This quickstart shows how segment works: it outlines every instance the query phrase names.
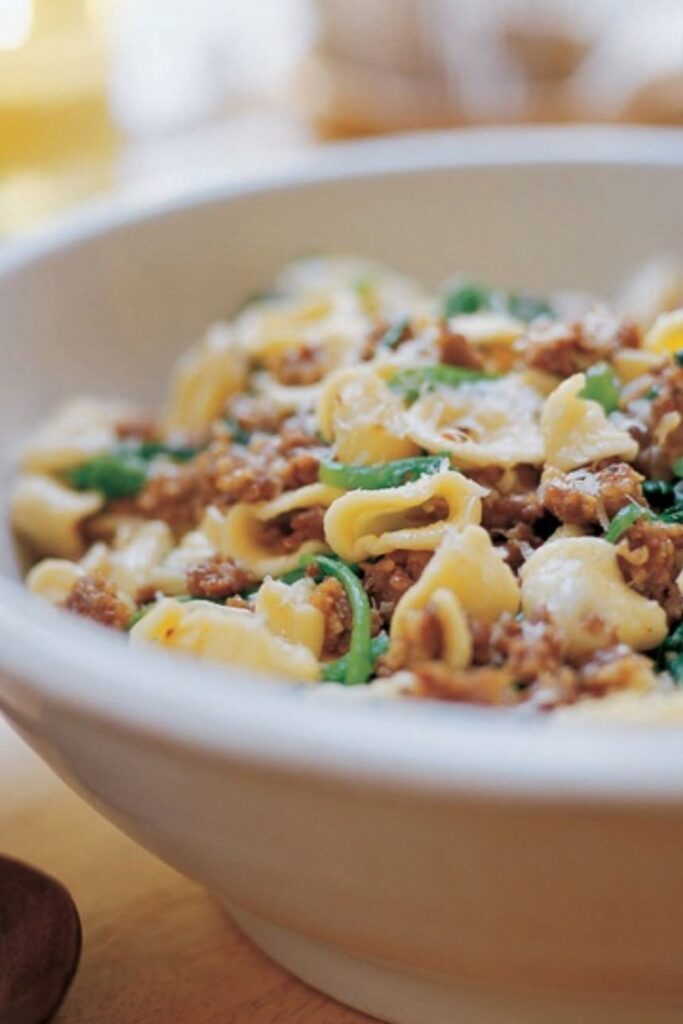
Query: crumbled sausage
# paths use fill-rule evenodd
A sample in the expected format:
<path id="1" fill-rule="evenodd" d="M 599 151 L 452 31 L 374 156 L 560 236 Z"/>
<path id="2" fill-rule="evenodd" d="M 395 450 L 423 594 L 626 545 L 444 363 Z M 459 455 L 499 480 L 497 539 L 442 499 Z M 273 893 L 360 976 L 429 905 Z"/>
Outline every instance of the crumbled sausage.
<path id="1" fill-rule="evenodd" d="M 651 684 L 653 678 L 652 665 L 648 658 L 633 651 L 626 645 L 616 643 L 598 650 L 582 663 L 578 672 L 579 685 L 583 696 L 602 697 L 616 691 L 629 689 L 646 690 Z"/>
<path id="2" fill-rule="evenodd" d="M 441 661 L 430 661 L 422 664 L 415 671 L 415 686 L 411 694 L 417 697 L 466 703 L 498 706 L 518 703 L 519 699 L 513 685 L 514 679 L 504 668 L 488 667 L 478 667 L 460 670 L 451 669 Z"/>
<path id="3" fill-rule="evenodd" d="M 400 598 L 419 578 L 432 556 L 432 552 L 418 551 L 396 550 L 374 562 L 363 562 L 360 566 L 363 576 L 363 582 L 373 607 L 377 609 L 383 621 L 388 623 Z"/>
<path id="4" fill-rule="evenodd" d="M 640 343 L 640 333 L 636 325 L 629 321 L 621 321 L 602 309 L 595 309 L 573 324 L 565 324 L 553 321 L 539 320 L 531 324 L 526 334 L 516 345 L 526 363 L 530 368 L 565 377 L 586 369 L 598 360 L 610 358 L 619 348 L 638 347 Z"/>
<path id="5" fill-rule="evenodd" d="M 524 522 L 520 522 L 506 529 L 494 529 L 490 531 L 492 540 L 504 560 L 514 572 L 517 572 L 533 552 L 537 548 L 543 543 L 543 537 L 536 532 L 533 526 Z"/>
<path id="6" fill-rule="evenodd" d="M 150 441 L 155 440 L 157 436 L 157 429 L 155 424 L 151 419 L 140 416 L 141 417 L 126 419 L 118 422 L 115 427 L 117 437 L 121 440 Z"/>
<path id="7" fill-rule="evenodd" d="M 231 399 L 226 410 L 226 415 L 232 417 L 241 429 L 249 435 L 255 432 L 277 433 L 287 415 L 266 399 L 244 394 L 239 394 Z"/>
<path id="8" fill-rule="evenodd" d="M 151 519 L 158 519 L 166 522 L 178 533 L 188 530 L 197 524 L 204 510 L 212 499 L 212 490 L 210 482 L 205 473 L 193 463 L 180 467 L 175 471 L 152 476 L 135 500 L 111 503 L 110 508 L 112 512 L 133 512 Z"/>
<path id="9" fill-rule="evenodd" d="M 649 478 L 671 478 L 673 463 L 683 456 L 683 367 L 673 364 L 667 364 L 654 376 L 648 386 L 648 393 L 652 395 L 651 400 L 637 395 L 627 407 L 628 429 L 637 441 L 640 449 L 636 464 Z"/>
<path id="10" fill-rule="evenodd" d="M 265 524 L 262 531 L 262 541 L 276 553 L 288 553 L 298 551 L 305 542 L 313 540 L 318 541 L 324 540 L 324 522 L 325 507 L 317 505 L 288 512 Z"/>
<path id="11" fill-rule="evenodd" d="M 430 498 L 421 505 L 409 510 L 405 514 L 405 518 L 407 523 L 414 527 L 421 527 L 445 520 L 449 513 L 449 505 L 444 497 L 437 495 Z"/>
<path id="12" fill-rule="evenodd" d="M 320 442 L 296 423 L 284 423 L 278 435 L 255 434 L 246 447 L 216 442 L 197 460 L 199 466 L 206 474 L 215 504 L 225 507 L 240 501 L 252 503 L 272 499 L 284 491 L 317 481 L 320 458 L 317 450 Z"/>
<path id="13" fill-rule="evenodd" d="M 79 578 L 74 585 L 64 604 L 66 609 L 105 626 L 121 630 L 125 628 L 130 618 L 130 609 L 119 597 L 114 586 L 102 577 L 88 574 Z"/>
<path id="14" fill-rule="evenodd" d="M 375 355 L 379 344 L 386 335 L 388 331 L 392 330 L 393 325 L 383 319 L 375 326 L 366 339 L 362 354 L 362 359 L 366 361 L 372 359 Z M 408 320 L 398 324 L 398 328 L 392 342 L 392 348 L 396 349 L 405 342 L 413 339 L 414 333 L 412 326 Z"/>
<path id="15" fill-rule="evenodd" d="M 228 433 L 219 434 L 192 462 L 152 477 L 135 500 L 111 503 L 110 510 L 164 520 L 179 534 L 196 526 L 209 505 L 226 508 L 237 502 L 254 503 L 273 499 L 284 491 L 295 489 L 317 481 L 320 461 L 319 441 L 294 420 L 282 424 L 278 435 L 255 432 L 247 445 L 235 444 Z"/>
<path id="16" fill-rule="evenodd" d="M 469 627 L 473 642 L 473 659 L 470 668 L 454 670 L 440 662 L 443 646 L 428 610 L 416 615 L 412 631 L 404 644 L 393 646 L 382 667 L 382 675 L 408 667 L 417 678 L 416 691 L 421 696 L 490 704 L 528 703 L 538 710 L 548 710 L 560 705 L 573 703 L 584 695 L 592 696 L 627 687 L 642 688 L 651 673 L 648 660 L 619 644 L 611 633 L 605 631 L 597 620 L 586 628 L 592 628 L 604 643 L 603 649 L 577 663 L 568 660 L 562 634 L 545 610 L 541 609 L 528 618 L 520 618 L 505 614 L 493 625 L 470 618 Z"/>
<path id="17" fill-rule="evenodd" d="M 449 329 L 447 321 L 443 321 L 440 326 L 440 332 L 437 343 L 439 362 L 448 365 L 477 369 L 482 369 L 484 364 L 479 354 L 471 343 L 467 340 L 465 336 Z"/>
<path id="18" fill-rule="evenodd" d="M 250 575 L 232 560 L 227 558 L 216 557 L 205 561 L 189 570 L 187 574 L 187 592 L 194 597 L 213 599 L 225 599 L 234 596 L 247 587 L 252 581 Z"/>
<path id="19" fill-rule="evenodd" d="M 482 525 L 489 531 L 493 542 L 512 569 L 517 570 L 535 549 L 543 542 L 544 534 L 537 531 L 546 512 L 538 492 L 539 472 L 536 467 L 521 465 L 505 471 L 498 467 L 485 467 L 471 472 L 470 477 L 488 489 L 482 500 Z"/>
<path id="20" fill-rule="evenodd" d="M 488 660 L 493 664 L 504 665 L 518 683 L 531 683 L 552 675 L 562 666 L 564 655 L 564 643 L 560 633 L 545 611 L 540 610 L 528 618 L 520 619 L 504 614 L 493 626 L 490 638 Z"/>
<path id="21" fill-rule="evenodd" d="M 547 471 L 540 489 L 540 497 L 547 510 L 563 523 L 585 527 L 601 524 L 604 528 L 620 509 L 632 501 L 642 504 L 644 500 L 641 484 L 644 478 L 626 462 L 614 462 L 599 468 L 581 468 L 565 473 L 557 471 Z"/>
<path id="22" fill-rule="evenodd" d="M 528 465 L 519 465 L 512 469 L 504 470 L 498 467 L 486 467 L 470 472 L 471 478 L 489 490 L 482 500 L 482 525 L 489 530 L 506 530 L 521 522 L 533 524 L 545 514 L 543 504 L 537 492 L 540 474 L 536 468 Z"/>
<path id="23" fill-rule="evenodd" d="M 320 346 L 303 345 L 296 349 L 288 349 L 269 360 L 268 367 L 279 382 L 287 386 L 304 386 L 318 383 L 324 375 L 327 369 L 327 359 L 324 351 Z"/>
<path id="24" fill-rule="evenodd" d="M 323 655 L 330 657 L 337 657 L 343 654 L 348 650 L 350 634 L 353 621 L 351 609 L 344 587 L 337 579 L 328 576 L 316 588 L 311 597 L 311 604 L 323 614 L 325 624 L 324 628 Z"/>
<path id="25" fill-rule="evenodd" d="M 640 520 L 627 531 L 617 547 L 617 555 L 620 568 L 626 582 L 639 593 L 660 603 L 671 621 L 679 619 L 683 614 L 683 596 L 677 584 L 678 575 L 683 571 L 683 524 L 672 524 L 663 522 Z"/>

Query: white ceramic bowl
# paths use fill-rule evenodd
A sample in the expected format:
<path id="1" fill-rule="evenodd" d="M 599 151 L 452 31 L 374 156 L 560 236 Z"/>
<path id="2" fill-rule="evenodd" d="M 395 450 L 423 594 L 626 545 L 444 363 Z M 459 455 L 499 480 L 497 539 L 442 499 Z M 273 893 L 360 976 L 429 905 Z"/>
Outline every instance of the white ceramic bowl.
<path id="1" fill-rule="evenodd" d="M 588 1024 L 680 1021 L 683 1010 L 683 743 L 679 731 L 557 725 L 453 706 L 367 705 L 355 699 L 312 699 L 290 686 L 127 648 L 119 639 L 43 606 L 22 591 L 6 534 L 0 542 L 0 706 L 28 742 L 75 788 L 144 845 L 221 895 L 248 933 L 273 956 L 311 983 L 386 1020 L 416 1024 Z M 459 267 L 495 281 L 541 289 L 560 284 L 610 293 L 636 264 L 663 250 L 682 250 L 683 143 L 676 133 L 492 133 L 432 136 L 330 149 L 278 182 L 218 190 L 156 208 L 104 210 L 5 254 L 0 271 L 0 430 L 5 484 L 14 443 L 57 399 L 81 391 L 157 399 L 171 359 L 209 320 L 227 312 L 287 258 L 315 249 L 364 253 L 435 282 Z"/>

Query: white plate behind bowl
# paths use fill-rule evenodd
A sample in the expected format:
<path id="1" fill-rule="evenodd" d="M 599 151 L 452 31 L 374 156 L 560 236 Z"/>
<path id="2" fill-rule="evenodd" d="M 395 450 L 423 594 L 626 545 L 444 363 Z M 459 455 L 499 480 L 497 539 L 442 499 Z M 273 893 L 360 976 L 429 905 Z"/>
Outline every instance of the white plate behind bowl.
<path id="1" fill-rule="evenodd" d="M 683 843 L 683 746 L 675 735 L 547 729 L 464 708 L 343 708 L 261 685 L 244 673 L 206 671 L 189 662 L 131 655 L 121 644 L 32 601 L 10 579 L 0 580 L 0 703 L 47 759 L 131 834 L 253 916 L 278 926 L 277 941 L 260 925 L 264 943 L 281 950 L 283 930 L 307 937 L 305 952 L 281 957 L 319 983 L 352 1000 L 353 972 L 342 956 L 327 983 L 336 946 L 359 958 L 440 976 L 439 1000 L 463 976 L 485 985 L 511 984 L 629 995 L 683 1005 L 683 976 L 676 951 L 683 946 L 683 925 L 670 910 L 683 902 L 679 848 Z M 213 318 L 224 315 L 286 260 L 309 251 L 354 252 L 379 258 L 434 284 L 460 268 L 497 283 L 543 290 L 560 285 L 610 293 L 644 258 L 682 248 L 683 142 L 676 132 L 602 132 L 519 133 L 502 131 L 431 136 L 327 149 L 274 183 L 221 189 L 150 209 L 104 208 L 7 253 L 0 266 L 0 436 L 3 440 L 2 478 L 7 481 L 11 446 L 57 400 L 77 392 L 116 394 L 157 402 L 173 357 Z M 399 1013 L 389 999 L 360 1002 L 399 1021 L 420 1021 L 421 982 Z M 0 557 L 4 574 L 14 575 L 12 547 L 5 530 Z M 320 943 L 320 968 L 311 967 L 310 940 Z M 660 873 L 657 887 L 649 883 L 653 863 Z"/>

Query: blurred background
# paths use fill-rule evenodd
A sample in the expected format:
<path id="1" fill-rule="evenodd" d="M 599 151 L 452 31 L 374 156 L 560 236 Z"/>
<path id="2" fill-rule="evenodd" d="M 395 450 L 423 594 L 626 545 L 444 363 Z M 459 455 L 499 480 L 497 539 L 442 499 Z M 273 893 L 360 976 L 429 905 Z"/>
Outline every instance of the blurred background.
<path id="1" fill-rule="evenodd" d="M 0 243 L 102 192 L 170 194 L 188 184 L 250 174 L 284 163 L 303 148 L 330 139 L 455 125 L 584 122 L 683 125 L 683 2 L 679 0 L 251 0 L 0 0 Z"/>

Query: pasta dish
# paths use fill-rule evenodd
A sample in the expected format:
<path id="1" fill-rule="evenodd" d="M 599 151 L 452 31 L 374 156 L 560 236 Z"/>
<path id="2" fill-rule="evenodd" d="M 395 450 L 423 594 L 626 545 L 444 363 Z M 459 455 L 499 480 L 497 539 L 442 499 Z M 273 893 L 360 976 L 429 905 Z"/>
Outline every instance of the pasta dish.
<path id="1" fill-rule="evenodd" d="M 175 367 L 164 411 L 156 416 L 122 401 L 78 397 L 62 407 L 24 443 L 11 499 L 13 529 L 33 556 L 27 587 L 55 605 L 119 631 L 134 645 L 154 646 L 320 686 L 320 690 L 547 710 L 628 694 L 630 698 L 671 693 L 683 682 L 683 313 L 680 280 L 647 294 L 642 277 L 616 311 L 589 297 L 564 292 L 544 298 L 492 288 L 459 277 L 435 296 L 396 273 L 359 259 L 311 257 L 286 266 L 269 290 L 247 301 L 230 322 L 215 323 Z"/>

